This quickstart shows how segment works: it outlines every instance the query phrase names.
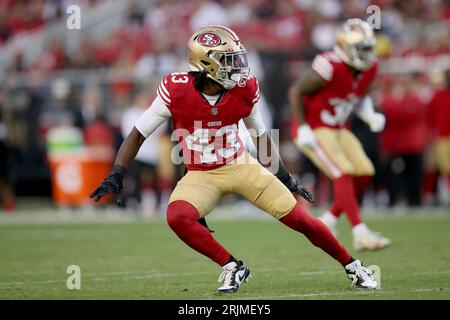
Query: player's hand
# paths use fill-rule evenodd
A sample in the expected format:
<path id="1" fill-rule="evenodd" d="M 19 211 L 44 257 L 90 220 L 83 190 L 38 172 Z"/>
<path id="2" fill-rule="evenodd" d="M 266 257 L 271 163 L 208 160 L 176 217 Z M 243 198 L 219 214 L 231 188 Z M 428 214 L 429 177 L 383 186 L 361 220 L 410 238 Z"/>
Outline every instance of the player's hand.
<path id="1" fill-rule="evenodd" d="M 292 192 L 294 192 L 298 194 L 308 201 L 308 202 L 312 203 L 314 202 L 314 198 L 311 192 L 310 192 L 303 186 L 293 177 L 291 175 L 286 169 L 282 168 L 281 169 L 277 175 L 277 178 Z"/>
<path id="2" fill-rule="evenodd" d="M 114 192 L 118 195 L 117 196 L 116 201 L 118 205 L 122 205 L 123 201 L 122 193 L 123 189 L 123 174 L 122 170 L 118 170 L 117 168 L 113 168 L 111 172 L 107 178 L 103 182 L 95 191 L 91 193 L 89 197 L 94 199 L 96 201 L 100 200 L 104 196 Z"/>
<path id="3" fill-rule="evenodd" d="M 369 124 L 370 130 L 373 132 L 380 132 L 384 130 L 386 120 L 384 115 L 380 113 L 374 113 L 371 118 L 368 124 Z"/>
<path id="4" fill-rule="evenodd" d="M 308 124 L 303 124 L 297 128 L 297 143 L 302 146 L 306 146 L 314 148 L 317 144 L 316 138 L 313 131 L 312 130 Z"/>
<path id="5" fill-rule="evenodd" d="M 291 176 L 290 179 L 287 184 L 285 184 L 290 191 L 298 194 L 306 200 L 311 203 L 314 203 L 314 198 L 311 192 L 308 191 L 303 185 L 299 184 L 297 180 Z"/>

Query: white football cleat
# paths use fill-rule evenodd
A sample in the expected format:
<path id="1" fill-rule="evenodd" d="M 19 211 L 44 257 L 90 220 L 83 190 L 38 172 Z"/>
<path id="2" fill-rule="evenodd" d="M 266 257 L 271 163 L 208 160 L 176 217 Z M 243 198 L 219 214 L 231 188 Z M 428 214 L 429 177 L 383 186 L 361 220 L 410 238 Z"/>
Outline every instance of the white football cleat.
<path id="1" fill-rule="evenodd" d="M 243 282 L 248 282 L 251 278 L 251 272 L 249 268 L 241 261 L 237 263 L 233 261 L 223 266 L 224 271 L 222 273 L 219 277 L 218 282 L 223 282 L 223 285 L 216 290 L 222 293 L 236 293 L 239 289 Z"/>
<path id="2" fill-rule="evenodd" d="M 382 249 L 388 247 L 391 243 L 391 239 L 384 237 L 378 233 L 373 231 L 369 230 L 365 224 L 361 224 L 355 227 L 354 227 L 352 231 L 353 235 L 353 246 L 356 251 L 367 250 L 377 250 Z"/>
<path id="3" fill-rule="evenodd" d="M 330 230 L 337 239 L 338 234 L 337 227 L 336 228 L 337 220 L 337 219 L 331 212 L 327 211 L 320 217 L 319 218 Z"/>
<path id="4" fill-rule="evenodd" d="M 377 289 L 377 282 L 373 276 L 372 271 L 363 265 L 359 260 L 356 260 L 351 263 L 345 266 L 345 270 L 350 280 L 352 280 L 352 285 L 358 288 L 367 289 Z"/>

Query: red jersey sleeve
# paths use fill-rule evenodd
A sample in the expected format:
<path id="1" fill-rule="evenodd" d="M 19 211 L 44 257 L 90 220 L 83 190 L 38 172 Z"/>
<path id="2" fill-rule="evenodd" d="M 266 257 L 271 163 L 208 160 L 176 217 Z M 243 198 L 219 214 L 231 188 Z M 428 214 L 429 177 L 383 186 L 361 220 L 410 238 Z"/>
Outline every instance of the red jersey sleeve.
<path id="1" fill-rule="evenodd" d="M 333 77 L 334 74 L 333 57 L 332 53 L 328 52 L 324 52 L 326 53 L 319 54 L 315 56 L 312 63 L 311 68 L 320 75 L 323 79 L 327 81 L 331 81 Z"/>
<path id="2" fill-rule="evenodd" d="M 260 98 L 260 93 L 258 80 L 253 76 L 250 76 L 246 83 L 245 89 L 245 94 L 246 98 L 250 103 L 252 105 L 256 104 Z"/>
<path id="3" fill-rule="evenodd" d="M 170 107 L 171 103 L 171 96 L 170 92 L 171 86 L 170 75 L 165 75 L 167 76 L 164 76 L 157 90 L 157 94 L 163 101 L 166 105 L 166 106 Z"/>

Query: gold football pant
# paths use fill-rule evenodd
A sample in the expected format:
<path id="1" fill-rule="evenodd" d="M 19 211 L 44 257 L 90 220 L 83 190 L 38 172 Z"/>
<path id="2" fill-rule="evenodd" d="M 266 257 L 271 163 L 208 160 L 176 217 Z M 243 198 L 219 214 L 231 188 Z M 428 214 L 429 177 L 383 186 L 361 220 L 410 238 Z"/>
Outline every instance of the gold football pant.
<path id="1" fill-rule="evenodd" d="M 436 162 L 438 169 L 441 173 L 445 175 L 449 175 L 450 173 L 450 137 L 441 137 L 436 140 L 435 145 L 435 154 Z"/>
<path id="2" fill-rule="evenodd" d="M 332 179 L 336 179 L 345 174 L 356 176 L 370 176 L 374 175 L 374 167 L 372 163 L 365 153 L 359 140 L 355 137 L 353 133 L 346 129 L 332 129 L 324 127 L 313 129 L 318 145 L 314 148 L 296 145 L 319 169 Z"/>
<path id="3" fill-rule="evenodd" d="M 197 170 L 191 170 L 178 182 L 169 200 L 169 203 L 179 200 L 185 201 L 193 205 L 198 211 L 200 217 L 203 217 L 213 210 L 222 197 L 227 194 L 235 194 L 241 196 L 259 208 L 279 219 L 286 215 L 294 208 L 296 201 L 291 192 L 279 180 L 248 153 L 245 152 L 233 162 L 215 169 L 203 171 Z"/>

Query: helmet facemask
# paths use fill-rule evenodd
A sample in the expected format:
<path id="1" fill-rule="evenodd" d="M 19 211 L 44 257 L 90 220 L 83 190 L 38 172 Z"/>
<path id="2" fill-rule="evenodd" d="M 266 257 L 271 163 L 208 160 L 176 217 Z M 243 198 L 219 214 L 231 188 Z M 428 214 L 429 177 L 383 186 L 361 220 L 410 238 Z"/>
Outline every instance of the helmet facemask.
<path id="1" fill-rule="evenodd" d="M 334 49 L 336 53 L 344 62 L 358 70 L 364 70 L 371 65 L 376 58 L 375 49 L 376 42 L 373 31 L 368 23 L 358 19 L 349 19 L 338 34 L 338 37 L 336 45 Z"/>
<path id="2" fill-rule="evenodd" d="M 215 74 L 215 77 L 208 73 L 208 76 L 222 85 L 226 89 L 231 89 L 237 85 L 242 87 L 245 86 L 247 80 L 249 76 L 250 70 L 248 64 L 247 53 L 246 49 L 241 51 L 228 52 L 212 51 L 209 56 L 217 65 L 218 69 Z"/>
<path id="3" fill-rule="evenodd" d="M 375 59 L 376 55 L 375 54 L 375 41 L 365 41 L 365 42 L 352 45 L 350 47 L 352 58 L 352 63 L 355 68 L 359 70 L 363 70 L 367 68 Z"/>

